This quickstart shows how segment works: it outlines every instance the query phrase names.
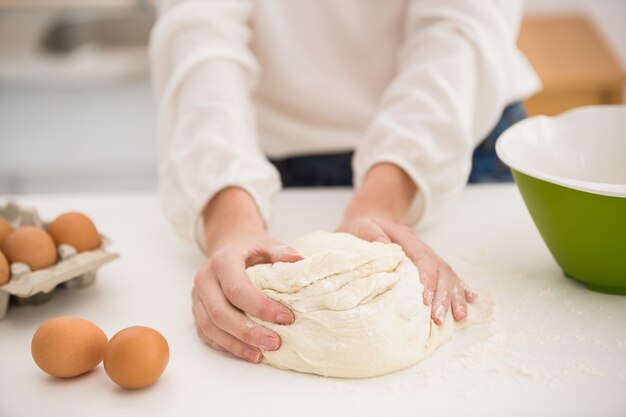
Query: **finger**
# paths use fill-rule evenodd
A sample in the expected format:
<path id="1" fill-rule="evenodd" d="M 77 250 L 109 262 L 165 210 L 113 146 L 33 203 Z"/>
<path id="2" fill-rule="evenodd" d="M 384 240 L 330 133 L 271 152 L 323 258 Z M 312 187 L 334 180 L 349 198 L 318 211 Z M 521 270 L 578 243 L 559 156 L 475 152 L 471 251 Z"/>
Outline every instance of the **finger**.
<path id="1" fill-rule="evenodd" d="M 420 274 L 420 280 L 425 289 L 422 292 L 422 300 L 425 306 L 432 305 L 437 285 L 437 277 L 438 259 L 432 249 L 417 236 L 414 229 L 410 227 L 400 226 L 383 222 L 377 222 L 385 231 L 392 240 L 400 245 L 406 254 L 413 262 L 417 268 Z"/>
<path id="2" fill-rule="evenodd" d="M 270 248 L 269 252 L 270 258 L 269 262 L 273 263 L 278 262 L 296 262 L 304 259 L 297 251 L 297 250 L 289 246 L 283 245 L 277 245 Z"/>
<path id="3" fill-rule="evenodd" d="M 206 322 L 208 319 L 208 315 L 203 305 L 197 295 L 197 289 L 194 287 L 192 290 L 192 311 L 194 318 L 195 325 L 197 334 L 201 340 L 202 340 L 213 349 L 221 351 L 225 351 L 226 350 L 216 343 L 205 333 L 207 328 Z"/>
<path id="4" fill-rule="evenodd" d="M 464 293 L 467 302 L 471 303 L 475 301 L 478 297 L 478 294 L 472 291 L 467 284 L 463 281 L 461 281 L 461 283 Z"/>
<path id="5" fill-rule="evenodd" d="M 258 349 L 243 342 L 221 330 L 211 321 L 208 314 L 205 309 L 201 301 L 196 295 L 196 299 L 193 304 L 194 315 L 198 332 L 201 338 L 212 347 L 218 346 L 223 349 L 236 356 L 254 363 L 260 362 L 262 358 L 262 353 Z"/>
<path id="6" fill-rule="evenodd" d="M 218 344 L 210 339 L 206 338 L 199 330 L 198 333 L 199 334 L 201 339 L 205 341 L 211 348 L 217 351 L 223 352 L 227 352 L 227 350 L 222 347 Z"/>
<path id="7" fill-rule="evenodd" d="M 212 323 L 225 332 L 232 335 L 246 344 L 265 350 L 273 351 L 279 348 L 281 343 L 280 338 L 277 334 L 268 329 L 253 322 L 246 317 L 238 310 L 233 308 L 222 293 L 219 285 L 215 280 L 207 282 L 206 291 L 200 301 L 204 306 Z"/>
<path id="8" fill-rule="evenodd" d="M 278 324 L 289 324 L 293 323 L 294 319 L 293 313 L 287 308 L 281 304 L 268 298 L 260 291 L 255 288 L 250 281 L 245 269 L 245 262 L 240 256 L 225 254 L 221 256 L 212 258 L 211 266 L 221 287 L 221 291 L 225 296 L 229 303 L 243 311 L 253 316 L 268 322 L 272 322 Z M 203 298 L 207 292 L 203 289 Z"/>
<path id="9" fill-rule="evenodd" d="M 227 352 L 226 350 L 212 340 L 201 331 L 199 326 L 196 326 L 196 332 L 199 338 L 206 344 L 211 348 L 217 351 L 223 352 Z"/>
<path id="10" fill-rule="evenodd" d="M 438 272 L 437 287 L 433 299 L 431 314 L 431 316 L 437 325 L 441 325 L 444 321 L 450 307 L 451 298 L 451 294 L 449 290 L 449 279 L 444 271 L 441 267 Z"/>
<path id="11" fill-rule="evenodd" d="M 391 243 L 391 240 L 380 225 L 370 220 L 365 220 L 363 221 L 359 221 L 356 226 L 352 233 L 353 234 L 361 239 L 371 242 Z"/>
<path id="12" fill-rule="evenodd" d="M 419 272 L 420 280 L 424 286 L 424 289 L 422 295 L 424 304 L 428 306 L 432 304 L 435 291 L 437 287 L 437 262 L 435 258 L 427 255 L 423 255 L 414 260 Z"/>
<path id="13" fill-rule="evenodd" d="M 467 317 L 467 305 L 463 288 L 461 287 L 460 283 L 452 288 L 451 305 L 453 316 L 457 321 L 464 321 Z"/>
<path id="14" fill-rule="evenodd" d="M 437 284 L 438 257 L 417 235 L 413 229 L 408 227 L 388 227 L 386 230 L 393 241 L 401 245 L 406 254 L 415 264 L 418 269 L 421 281 L 424 287 L 422 294 L 424 304 L 428 306 L 432 304 Z"/>
<path id="15" fill-rule="evenodd" d="M 250 248 L 245 257 L 245 267 L 249 267 L 261 263 L 290 262 L 296 262 L 304 258 L 293 248 L 283 244 L 277 244 L 274 240 L 269 240 L 265 244 Z"/>
<path id="16" fill-rule="evenodd" d="M 216 341 L 214 342 L 225 349 L 225 350 L 233 355 L 253 363 L 259 363 L 263 357 L 262 352 L 258 349 L 242 342 L 236 338 L 214 326 L 214 324 L 209 321 L 206 326 L 211 333 L 211 337 Z"/>

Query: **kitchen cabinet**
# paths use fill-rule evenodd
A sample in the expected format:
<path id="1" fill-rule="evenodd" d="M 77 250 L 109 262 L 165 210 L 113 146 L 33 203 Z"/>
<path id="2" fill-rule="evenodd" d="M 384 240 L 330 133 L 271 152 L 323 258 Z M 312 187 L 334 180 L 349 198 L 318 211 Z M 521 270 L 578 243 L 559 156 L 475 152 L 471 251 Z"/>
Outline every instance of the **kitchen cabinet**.
<path id="1" fill-rule="evenodd" d="M 545 114 L 554 115 L 577 106 L 603 104 L 623 104 L 624 88 L 626 84 L 626 74 L 609 46 L 589 20 L 581 16 L 562 17 L 558 16 L 526 17 L 522 24 L 518 42 L 520 47 L 524 52 L 537 72 L 543 83 L 543 90 L 528 99 L 525 104 L 529 115 Z"/>

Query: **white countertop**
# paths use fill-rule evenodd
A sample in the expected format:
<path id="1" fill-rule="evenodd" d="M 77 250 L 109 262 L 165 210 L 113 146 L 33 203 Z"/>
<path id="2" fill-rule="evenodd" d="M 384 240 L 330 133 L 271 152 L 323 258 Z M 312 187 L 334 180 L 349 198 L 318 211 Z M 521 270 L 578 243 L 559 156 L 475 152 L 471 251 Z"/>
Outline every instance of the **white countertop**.
<path id="1" fill-rule="evenodd" d="M 183 244 L 174 235 L 161 214 L 154 194 L 124 194 L 17 196 L 19 204 L 37 207 L 45 220 L 70 209 L 83 211 L 93 218 L 101 232 L 110 237 L 121 258 L 101 268 L 95 285 L 84 290 L 59 290 L 48 304 L 37 306 L 13 307 L 0 325 L 0 415 L 9 417 L 32 416 L 99 416 L 142 415 L 152 416 L 293 415 L 299 416 L 370 415 L 508 415 L 626 416 L 626 297 L 595 293 L 564 277 L 541 240 L 514 185 L 470 186 L 444 224 L 421 231 L 423 236 L 475 290 L 494 301 L 493 321 L 466 330 L 422 363 L 395 374 L 363 380 L 341 380 L 278 370 L 265 365 L 252 365 L 211 350 L 196 337 L 190 305 L 190 294 L 194 272 L 204 263 L 195 247 Z M 75 315 L 96 322 L 109 336 L 130 325 L 148 325 L 162 332 L 171 346 L 170 364 L 156 385 L 140 391 L 124 391 L 108 380 L 101 365 L 85 376 L 61 381 L 41 373 L 30 356 L 30 340 L 37 327 L 46 319 L 61 315 Z M 272 228 L 273 236 L 287 241 L 311 230 L 335 228 L 351 192 L 347 190 L 285 191 L 278 200 Z"/>

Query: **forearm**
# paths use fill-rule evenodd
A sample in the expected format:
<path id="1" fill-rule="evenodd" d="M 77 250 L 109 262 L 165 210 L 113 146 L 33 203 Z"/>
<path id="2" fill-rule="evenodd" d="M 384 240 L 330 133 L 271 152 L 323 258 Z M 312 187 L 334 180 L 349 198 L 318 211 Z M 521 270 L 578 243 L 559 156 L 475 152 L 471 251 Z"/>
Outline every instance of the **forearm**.
<path id="1" fill-rule="evenodd" d="M 206 254 L 210 255 L 218 248 L 236 239 L 252 235 L 256 235 L 265 231 L 265 225 L 254 200 L 249 193 L 240 188 L 230 187 L 222 190 L 214 196 L 206 206 L 203 212 L 204 228 L 206 247 Z"/>
<path id="2" fill-rule="evenodd" d="M 352 219 L 362 216 L 368 216 L 382 218 L 396 222 L 403 222 L 417 191 L 417 187 L 408 175 L 396 165 L 388 163 L 381 163 L 373 166 L 366 175 L 362 185 L 356 192 L 346 211 L 344 219 Z"/>
<path id="3" fill-rule="evenodd" d="M 178 234 L 188 240 L 195 240 L 205 252 L 206 243 L 211 251 L 215 240 L 240 227 L 240 221 L 224 227 L 207 222 L 207 229 L 201 221 L 207 219 L 207 201 L 220 201 L 213 197 L 226 187 L 238 186 L 247 189 L 265 220 L 269 214 L 271 197 L 281 189 L 279 177 L 258 146 L 255 111 L 251 97 L 251 90 L 258 76 L 258 64 L 248 45 L 251 34 L 249 23 L 254 7 L 253 0 L 231 1 L 202 1 L 184 0 L 162 2 L 159 18 L 151 38 L 150 52 L 153 83 L 159 107 L 159 190 L 164 212 Z M 250 221 L 250 215 L 229 211 L 208 217 L 227 223 L 230 217 L 245 216 L 244 224 L 259 224 L 258 220 Z"/>

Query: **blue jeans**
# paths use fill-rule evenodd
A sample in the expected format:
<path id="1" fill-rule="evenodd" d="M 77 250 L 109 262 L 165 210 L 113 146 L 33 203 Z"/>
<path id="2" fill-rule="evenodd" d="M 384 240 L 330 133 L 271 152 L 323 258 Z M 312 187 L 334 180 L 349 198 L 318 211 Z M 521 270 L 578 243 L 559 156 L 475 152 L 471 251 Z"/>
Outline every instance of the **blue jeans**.
<path id="1" fill-rule="evenodd" d="M 329 186 L 352 186 L 352 162 L 353 152 L 331 154 L 319 155 L 305 155 L 270 161 L 278 170 L 284 187 Z M 527 116 L 522 103 L 515 103 L 506 107 L 500 119 L 494 128 L 474 151 L 472 161 L 472 168 L 469 178 L 469 183 L 490 182 L 509 182 L 513 180 L 510 170 L 498 158 L 495 152 L 495 144 L 499 136 L 509 127 Z"/>

